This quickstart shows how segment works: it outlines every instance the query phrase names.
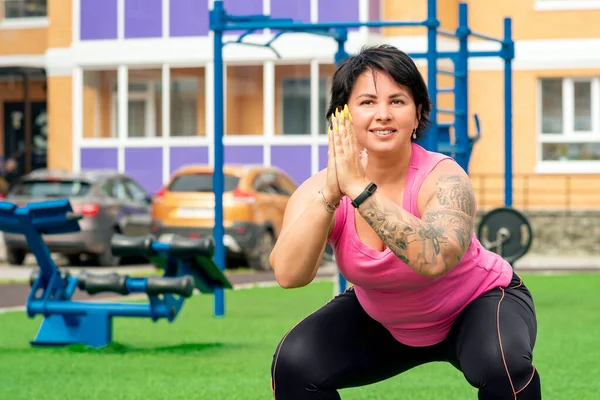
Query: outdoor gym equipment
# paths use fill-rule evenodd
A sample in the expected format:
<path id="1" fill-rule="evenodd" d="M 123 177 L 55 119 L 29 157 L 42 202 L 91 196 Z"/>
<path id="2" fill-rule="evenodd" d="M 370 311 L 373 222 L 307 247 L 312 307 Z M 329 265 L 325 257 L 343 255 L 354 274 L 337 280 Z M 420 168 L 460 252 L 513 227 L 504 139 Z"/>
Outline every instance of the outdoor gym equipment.
<path id="1" fill-rule="evenodd" d="M 121 256 L 144 256 L 164 271 L 163 277 L 133 277 L 119 274 L 95 275 L 84 272 L 77 277 L 57 267 L 42 236 L 47 235 L 76 232 L 80 230 L 78 220 L 82 217 L 73 213 L 68 199 L 32 203 L 21 207 L 9 202 L 0 202 L 0 231 L 25 235 L 29 247 L 40 267 L 30 276 L 31 289 L 26 306 L 27 315 L 31 318 L 39 314 L 44 317 L 38 332 L 31 344 L 39 346 L 56 346 L 74 344 L 83 344 L 93 347 L 104 347 L 112 341 L 112 327 L 113 317 L 135 317 L 150 318 L 153 322 L 163 318 L 173 323 L 186 300 L 196 288 L 202 293 L 214 293 L 215 289 L 232 288 L 231 284 L 211 259 L 214 251 L 214 241 L 209 238 L 194 240 L 176 236 L 168 243 L 156 241 L 152 236 L 142 237 L 130 237 L 115 235 L 112 241 L 113 254 Z M 121 295 L 144 292 L 148 297 L 148 303 L 118 303 L 78 302 L 70 300 L 77 289 L 92 294 L 109 292 Z"/>
<path id="2" fill-rule="evenodd" d="M 477 235 L 480 241 L 485 248 L 498 254 L 512 264 L 527 253 L 531 246 L 533 238 L 533 233 L 531 224 L 526 215 L 511 207 L 501 207 L 491 211 L 484 215 L 478 227 L 478 231 Z"/>
<path id="3" fill-rule="evenodd" d="M 329 37 L 337 42 L 338 50 L 334 58 L 336 64 L 348 56 L 345 46 L 348 36 L 348 29 L 360 27 L 386 27 L 421 26 L 427 29 L 428 47 L 426 53 L 408 53 L 413 59 L 427 59 L 427 82 L 432 105 L 430 117 L 431 125 L 419 144 L 429 150 L 443 153 L 453 157 L 467 172 L 473 145 L 481 137 L 479 120 L 475 115 L 476 134 L 473 138 L 469 134 L 468 81 L 469 59 L 475 57 L 497 57 L 504 61 L 504 139 L 505 175 L 505 206 L 512 206 L 512 61 L 514 57 L 514 43 L 512 39 L 512 24 L 510 18 L 504 18 L 504 34 L 502 40 L 472 32 L 468 24 L 468 5 L 464 3 L 459 4 L 459 25 L 454 33 L 439 29 L 440 22 L 437 18 L 437 0 L 427 0 L 427 18 L 423 21 L 322 22 L 316 23 L 305 23 L 286 18 L 272 18 L 268 15 L 235 16 L 227 13 L 221 0 L 215 0 L 209 16 L 214 42 L 214 164 L 213 187 L 215 195 L 215 215 L 214 236 L 216 241 L 215 260 L 220 269 L 225 269 L 225 255 L 222 199 L 224 186 L 223 163 L 224 154 L 223 141 L 224 118 L 223 77 L 223 46 L 233 43 L 270 48 L 279 57 L 272 45 L 275 40 L 285 33 L 309 33 Z M 246 43 L 242 40 L 254 31 L 268 28 L 279 32 L 264 44 Z M 499 51 L 473 51 L 468 48 L 469 38 L 477 38 L 500 44 Z M 438 51 L 437 34 L 458 40 L 458 51 Z M 438 108 L 438 94 L 449 93 L 454 95 L 455 110 Z M 438 88 L 437 73 L 454 76 L 454 88 Z M 218 290 L 215 294 L 215 315 L 224 314 L 224 295 Z M 223 33 L 230 31 L 243 31 L 237 40 L 223 43 Z M 454 71 L 438 69 L 437 60 L 448 60 L 454 64 Z M 453 124 L 442 124 L 437 120 L 440 113 L 454 115 Z M 346 280 L 339 274 L 339 291 L 345 290 Z M 452 140 L 451 127 L 455 133 Z"/>

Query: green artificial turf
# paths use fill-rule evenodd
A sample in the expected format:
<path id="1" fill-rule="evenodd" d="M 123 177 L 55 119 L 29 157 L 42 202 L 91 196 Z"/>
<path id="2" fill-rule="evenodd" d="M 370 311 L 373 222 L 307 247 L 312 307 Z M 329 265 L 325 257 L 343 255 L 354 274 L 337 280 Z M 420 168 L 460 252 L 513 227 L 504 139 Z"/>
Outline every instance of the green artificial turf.
<path id="1" fill-rule="evenodd" d="M 28 341 L 34 337 L 41 318 L 28 319 L 23 311 L 0 314 L 0 399 L 88 400 L 101 399 L 186 399 L 235 400 L 272 399 L 269 384 L 272 355 L 279 340 L 296 322 L 332 298 L 332 283 L 322 281 L 301 289 L 285 290 L 276 287 L 229 291 L 226 295 L 226 316 L 220 319 L 212 318 L 212 296 L 194 296 L 187 302 L 173 325 L 163 321 L 153 323 L 146 319 L 118 318 L 114 326 L 114 345 L 98 350 L 75 346 L 64 348 L 31 348 Z M 535 296 L 539 323 L 539 332 L 534 361 L 541 373 L 544 399 L 596 399 L 600 390 L 600 364 L 597 359 L 600 354 L 600 275 L 582 274 L 578 275 L 545 275 L 525 276 L 525 282 Z M 343 400 L 394 399 L 429 400 L 436 399 L 453 400 L 476 399 L 476 391 L 470 387 L 459 372 L 445 364 L 428 364 L 381 383 L 361 388 L 348 389 L 341 392 Z"/>

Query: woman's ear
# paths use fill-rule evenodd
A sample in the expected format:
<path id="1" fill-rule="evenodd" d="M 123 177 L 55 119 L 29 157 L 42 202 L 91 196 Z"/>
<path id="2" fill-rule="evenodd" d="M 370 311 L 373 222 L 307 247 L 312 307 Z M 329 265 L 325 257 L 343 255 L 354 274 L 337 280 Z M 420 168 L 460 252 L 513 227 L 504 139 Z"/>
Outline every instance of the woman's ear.
<path id="1" fill-rule="evenodd" d="M 422 105 L 420 104 L 417 108 L 416 123 L 415 129 L 419 126 L 419 122 L 421 118 Z"/>

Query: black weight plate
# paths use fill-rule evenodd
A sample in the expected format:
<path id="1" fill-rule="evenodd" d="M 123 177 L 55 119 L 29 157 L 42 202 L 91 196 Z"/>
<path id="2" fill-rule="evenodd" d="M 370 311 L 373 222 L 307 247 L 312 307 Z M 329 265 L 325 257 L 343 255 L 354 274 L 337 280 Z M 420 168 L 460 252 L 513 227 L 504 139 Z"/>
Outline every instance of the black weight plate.
<path id="1" fill-rule="evenodd" d="M 529 250 L 531 246 L 533 238 L 532 226 L 526 215 L 519 211 L 510 207 L 501 207 L 491 211 L 483 216 L 478 228 L 478 237 L 483 246 L 489 250 L 499 254 L 511 264 L 526 254 Z M 499 236 L 503 232 L 508 232 L 508 237 L 503 242 L 501 247 L 497 245 Z"/>

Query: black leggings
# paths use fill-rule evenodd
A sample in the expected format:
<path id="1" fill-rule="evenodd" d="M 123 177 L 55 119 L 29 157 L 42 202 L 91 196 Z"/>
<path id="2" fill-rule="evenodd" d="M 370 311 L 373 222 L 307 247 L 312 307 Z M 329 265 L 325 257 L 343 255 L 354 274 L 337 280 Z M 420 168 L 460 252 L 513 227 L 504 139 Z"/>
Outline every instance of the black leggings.
<path id="1" fill-rule="evenodd" d="M 380 324 L 368 316 L 360 305 L 352 288 L 339 295 L 295 326 L 280 342 L 275 352 L 271 368 L 272 386 L 276 400 L 341 399 L 338 389 L 362 386 L 381 381 L 428 362 L 447 361 L 462 372 L 469 384 L 477 388 L 480 400 L 541 400 L 540 378 L 531 360 L 537 332 L 537 325 L 533 299 L 517 274 L 507 288 L 497 288 L 481 296 L 466 307 L 457 319 L 446 339 L 440 343 L 429 347 L 411 347 L 400 343 Z"/>

